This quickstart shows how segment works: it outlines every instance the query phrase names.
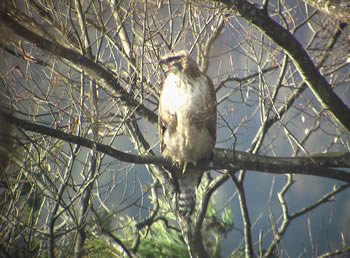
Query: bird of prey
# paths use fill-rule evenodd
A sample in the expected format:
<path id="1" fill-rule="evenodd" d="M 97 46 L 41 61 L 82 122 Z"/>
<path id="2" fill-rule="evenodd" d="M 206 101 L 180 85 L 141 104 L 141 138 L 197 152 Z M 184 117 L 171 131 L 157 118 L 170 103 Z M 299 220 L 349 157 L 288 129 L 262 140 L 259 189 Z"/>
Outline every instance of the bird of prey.
<path id="1" fill-rule="evenodd" d="M 196 190 L 204 171 L 195 167 L 197 162 L 204 159 L 211 159 L 216 140 L 217 104 L 215 90 L 211 79 L 205 74 L 201 72 L 197 64 L 186 51 L 181 51 L 176 53 L 167 55 L 161 58 L 160 63 L 168 66 L 167 76 L 162 86 L 160 98 L 159 102 L 158 123 L 160 139 L 160 150 L 163 157 L 171 160 L 183 169 L 171 173 L 175 184 L 175 200 L 176 208 L 180 215 L 191 215 L 195 207 Z M 190 162 L 195 166 L 187 166 Z"/>

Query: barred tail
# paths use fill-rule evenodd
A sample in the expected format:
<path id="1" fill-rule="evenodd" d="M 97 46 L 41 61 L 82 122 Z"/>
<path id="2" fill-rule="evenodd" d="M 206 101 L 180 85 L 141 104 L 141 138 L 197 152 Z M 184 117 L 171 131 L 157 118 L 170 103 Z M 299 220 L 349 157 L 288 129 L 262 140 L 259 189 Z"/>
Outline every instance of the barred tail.
<path id="1" fill-rule="evenodd" d="M 175 197 L 175 206 L 180 216 L 190 216 L 193 212 L 195 208 L 196 200 L 196 190 L 202 176 L 202 172 L 197 169 L 191 169 L 193 170 L 188 170 L 183 174 L 177 178 L 178 184 L 178 191 Z"/>
<path id="2" fill-rule="evenodd" d="M 187 189 L 185 192 L 182 188 L 181 191 L 181 192 L 177 194 L 175 202 L 176 208 L 180 216 L 189 216 L 193 213 L 195 206 L 196 200 L 196 196 L 195 189 Z"/>

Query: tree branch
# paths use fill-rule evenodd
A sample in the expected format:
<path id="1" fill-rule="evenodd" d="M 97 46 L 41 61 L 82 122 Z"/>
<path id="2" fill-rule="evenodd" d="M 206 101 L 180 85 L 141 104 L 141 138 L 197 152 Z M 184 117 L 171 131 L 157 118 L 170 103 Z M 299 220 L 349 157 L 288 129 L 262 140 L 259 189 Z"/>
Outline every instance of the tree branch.
<path id="1" fill-rule="evenodd" d="M 226 149 L 217 149 L 214 150 L 213 169 L 231 168 L 267 172 L 277 174 L 297 174 L 318 176 L 335 179 L 347 182 L 350 182 L 350 174 L 345 171 L 334 169 L 335 168 L 350 168 L 350 153 L 344 152 L 330 153 L 311 155 L 308 157 L 274 157 L 258 155 L 245 152 L 233 151 Z"/>
<path id="2" fill-rule="evenodd" d="M 336 95 L 331 86 L 327 81 L 320 73 L 302 46 L 292 34 L 277 23 L 271 18 L 269 16 L 265 9 L 260 8 L 255 5 L 243 0 L 217 0 L 234 9 L 243 17 L 266 35 L 287 53 L 295 65 L 300 74 L 323 107 L 330 112 L 341 125 L 350 132 L 350 109 L 343 102 L 340 97 Z"/>
<path id="3" fill-rule="evenodd" d="M 274 237 L 270 245 L 265 252 L 264 257 L 270 257 L 277 245 L 281 240 L 288 227 L 290 226 L 291 222 L 297 218 L 318 207 L 322 204 L 329 201 L 333 197 L 337 194 L 349 188 L 349 184 L 342 185 L 334 189 L 320 198 L 320 199 L 309 206 L 301 209 L 291 214 L 288 211 L 286 202 L 284 196 L 288 189 L 290 185 L 289 181 L 282 190 L 278 194 L 278 198 L 282 207 L 283 217 L 283 221 L 279 227 L 277 232 L 275 232 Z"/>
<path id="4" fill-rule="evenodd" d="M 350 6 L 349 2 L 344 1 L 344 3 L 338 0 L 304 0 L 304 2 L 321 11 L 329 15 L 334 17 L 347 23 L 350 23 Z"/>
<path id="5" fill-rule="evenodd" d="M 308 157 L 272 157 L 253 154 L 245 152 L 215 148 L 212 162 L 204 161 L 199 162 L 197 166 L 204 170 L 231 169 L 239 169 L 266 172 L 277 174 L 292 174 L 311 175 L 340 180 L 350 183 L 350 173 L 334 168 L 350 168 L 350 153 L 346 152 L 338 152 L 312 155 Z M 13 124 L 23 129 L 59 139 L 88 148 L 92 148 L 96 144 L 96 150 L 106 154 L 121 161 L 139 164 L 153 164 L 174 169 L 172 162 L 164 158 L 151 155 L 138 155 L 126 153 L 104 144 L 99 143 L 94 143 L 94 141 L 81 137 L 66 133 L 62 131 L 45 126 L 32 123 L 1 112 L 0 113 L 4 119 Z"/>
<path id="6" fill-rule="evenodd" d="M 91 60 L 70 49 L 64 47 L 57 43 L 48 40 L 26 28 L 17 22 L 13 17 L 2 11 L 0 14 L 0 20 L 10 28 L 18 35 L 24 38 L 41 49 L 50 53 L 58 57 L 64 58 L 74 66 L 83 69 L 90 76 L 96 80 L 99 84 L 110 92 L 127 106 L 129 107 L 150 122 L 156 125 L 157 121 L 157 115 L 134 99 L 134 97 L 125 91 L 118 82 L 117 76 L 110 71 L 106 70 L 103 66 L 98 63 L 95 63 Z"/>
<path id="7" fill-rule="evenodd" d="M 252 237 L 251 226 L 250 218 L 247 204 L 245 191 L 243 186 L 243 182 L 239 182 L 239 181 L 234 174 L 236 172 L 232 170 L 229 170 L 228 172 L 230 176 L 236 187 L 239 201 L 242 218 L 244 226 L 244 231 L 245 253 L 245 258 L 254 257 L 254 253 Z"/>

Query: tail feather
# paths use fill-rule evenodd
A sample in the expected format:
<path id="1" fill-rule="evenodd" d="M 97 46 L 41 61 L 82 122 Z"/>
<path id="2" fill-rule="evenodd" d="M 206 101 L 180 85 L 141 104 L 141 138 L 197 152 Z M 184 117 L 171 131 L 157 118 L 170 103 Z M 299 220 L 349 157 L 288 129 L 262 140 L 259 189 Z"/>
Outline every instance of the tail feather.
<path id="1" fill-rule="evenodd" d="M 190 169 L 192 170 L 187 169 L 185 173 L 181 175 L 177 178 L 178 186 L 178 190 L 175 196 L 175 205 L 179 215 L 184 216 L 190 216 L 193 212 L 195 208 L 196 200 L 196 190 L 202 176 L 202 171 L 195 169 Z"/>
<path id="2" fill-rule="evenodd" d="M 181 192 L 177 194 L 175 202 L 176 208 L 180 216 L 190 216 L 193 212 L 195 207 L 196 199 L 196 195 L 195 190 L 188 191 L 184 192 L 182 189 Z"/>

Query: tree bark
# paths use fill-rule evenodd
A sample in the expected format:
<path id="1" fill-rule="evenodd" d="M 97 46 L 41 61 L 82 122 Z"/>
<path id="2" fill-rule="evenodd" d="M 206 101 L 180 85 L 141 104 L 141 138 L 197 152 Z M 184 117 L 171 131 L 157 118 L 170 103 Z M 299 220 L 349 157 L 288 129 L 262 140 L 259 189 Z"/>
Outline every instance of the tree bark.
<path id="1" fill-rule="evenodd" d="M 347 130 L 350 132 L 350 109 L 344 103 L 341 98 L 337 96 L 332 87 L 320 73 L 307 53 L 302 46 L 291 33 L 269 17 L 267 10 L 258 7 L 244 0 L 222 0 L 221 2 L 225 4 L 230 8 L 234 8 L 234 10 L 266 35 L 281 48 L 287 53 L 295 65 L 300 74 L 323 107 L 332 114 L 335 119 Z"/>
<path id="2" fill-rule="evenodd" d="M 135 98 L 123 89 L 119 83 L 117 75 L 107 70 L 101 65 L 78 53 L 70 49 L 66 48 L 35 33 L 17 22 L 14 18 L 2 11 L 0 13 L 0 21 L 5 24 L 10 28 L 18 35 L 24 38 L 41 49 L 57 56 L 65 59 L 70 62 L 73 66 L 84 70 L 91 77 L 96 80 L 99 84 L 110 92 L 124 104 L 137 112 L 141 116 L 153 124 L 157 124 L 157 115 L 139 102 L 135 100 Z"/>
<path id="3" fill-rule="evenodd" d="M 319 176 L 327 178 L 335 179 L 350 183 L 350 173 L 338 168 L 350 168 L 350 153 L 346 152 L 339 152 L 315 154 L 307 157 L 274 157 L 258 155 L 245 152 L 215 148 L 212 162 L 202 161 L 196 165 L 203 170 L 220 169 L 240 169 L 282 174 L 288 173 Z M 63 132 L 59 130 L 26 121 L 7 114 L 3 114 L 4 119 L 13 124 L 23 129 L 64 140 L 68 142 L 92 149 L 95 143 L 88 139 Z M 109 155 L 121 161 L 139 164 L 154 164 L 171 168 L 172 162 L 164 158 L 151 155 L 138 155 L 126 153 L 104 144 L 96 143 L 96 150 Z"/>

